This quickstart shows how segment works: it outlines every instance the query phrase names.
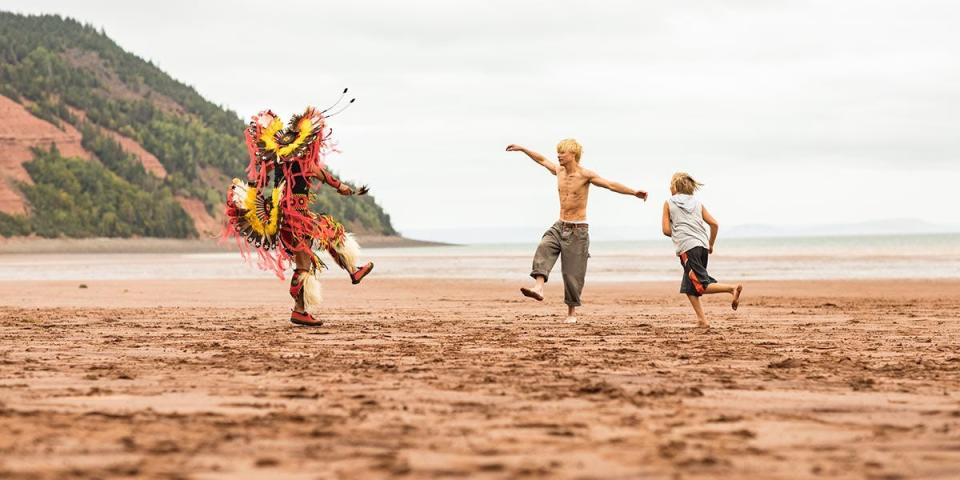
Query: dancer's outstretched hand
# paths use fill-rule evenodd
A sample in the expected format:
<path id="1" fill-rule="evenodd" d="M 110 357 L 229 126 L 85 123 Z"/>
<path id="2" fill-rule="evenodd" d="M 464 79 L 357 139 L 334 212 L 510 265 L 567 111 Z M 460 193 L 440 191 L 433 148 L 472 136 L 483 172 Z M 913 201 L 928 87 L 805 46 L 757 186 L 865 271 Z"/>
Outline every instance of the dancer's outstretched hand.
<path id="1" fill-rule="evenodd" d="M 351 195 L 354 193 L 352 189 L 347 185 L 345 183 L 341 183 L 341 184 L 337 190 L 339 194 L 344 195 Z"/>
<path id="2" fill-rule="evenodd" d="M 639 190 L 633 195 L 643 200 L 643 201 L 647 201 L 648 193 L 644 191 Z"/>
<path id="3" fill-rule="evenodd" d="M 522 151 L 525 149 L 521 146 L 516 144 L 511 144 L 506 147 L 506 151 Z"/>

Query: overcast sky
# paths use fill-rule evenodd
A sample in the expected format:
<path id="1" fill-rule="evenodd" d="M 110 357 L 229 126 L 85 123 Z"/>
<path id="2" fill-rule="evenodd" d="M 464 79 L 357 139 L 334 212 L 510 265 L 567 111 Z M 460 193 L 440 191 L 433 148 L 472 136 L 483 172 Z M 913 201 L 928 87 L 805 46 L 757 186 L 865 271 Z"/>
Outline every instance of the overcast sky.
<path id="1" fill-rule="evenodd" d="M 573 136 L 584 145 L 582 164 L 603 176 L 651 192 L 649 203 L 593 188 L 588 217 L 597 226 L 629 225 L 656 233 L 670 174 L 683 169 L 707 185 L 700 196 L 722 224 L 823 224 L 912 217 L 938 223 L 960 223 L 955 204 L 960 165 L 960 1 L 777 1 L 773 0 L 633 1 L 360 1 L 340 2 L 164 1 L 160 2 L 4 0 L 1 9 L 26 13 L 59 13 L 102 28 L 123 48 L 150 60 L 209 99 L 247 116 L 267 107 L 285 116 L 334 99 L 345 85 L 359 98 L 354 107 L 332 121 L 343 153 L 328 161 L 342 176 L 366 182 L 402 232 L 417 234 L 440 228 L 547 226 L 559 215 L 554 177 L 521 154 L 503 152 L 508 143 L 520 143 L 552 157 L 559 139 Z"/>

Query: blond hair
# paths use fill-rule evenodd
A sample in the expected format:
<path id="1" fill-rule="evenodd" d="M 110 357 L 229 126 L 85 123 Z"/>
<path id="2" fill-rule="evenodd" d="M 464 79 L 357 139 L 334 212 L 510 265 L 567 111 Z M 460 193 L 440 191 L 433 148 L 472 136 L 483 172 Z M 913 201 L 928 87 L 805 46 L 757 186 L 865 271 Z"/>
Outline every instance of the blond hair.
<path id="1" fill-rule="evenodd" d="M 582 147 L 575 139 L 569 138 L 560 141 L 557 145 L 557 153 L 560 153 L 564 151 L 567 151 L 575 154 L 575 159 L 579 162 L 582 152 Z"/>
<path id="2" fill-rule="evenodd" d="M 678 193 L 691 195 L 703 185 L 695 180 L 687 172 L 676 172 L 671 179 L 671 187 Z"/>

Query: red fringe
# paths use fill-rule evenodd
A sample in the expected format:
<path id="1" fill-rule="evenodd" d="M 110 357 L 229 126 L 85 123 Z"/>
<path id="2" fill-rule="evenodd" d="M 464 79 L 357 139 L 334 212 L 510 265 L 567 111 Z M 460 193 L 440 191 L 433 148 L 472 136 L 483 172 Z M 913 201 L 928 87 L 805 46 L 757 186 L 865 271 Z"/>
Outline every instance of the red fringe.
<path id="1" fill-rule="evenodd" d="M 244 261 L 250 262 L 251 250 L 256 250 L 258 259 L 257 264 L 259 268 L 274 272 L 280 280 L 285 280 L 285 271 L 294 263 L 294 255 L 299 252 L 313 254 L 312 243 L 317 242 L 319 248 L 330 249 L 341 245 L 345 237 L 344 227 L 331 217 L 324 215 L 315 215 L 297 209 L 293 194 L 293 185 L 301 180 L 306 182 L 311 190 L 322 187 L 323 181 L 314 176 L 314 172 L 319 172 L 326 167 L 322 159 L 328 149 L 324 141 L 328 135 L 320 134 L 304 156 L 293 158 L 279 164 L 275 174 L 285 176 L 285 189 L 280 207 L 282 211 L 282 224 L 280 228 L 280 240 L 275 248 L 255 247 L 239 234 L 236 228 L 239 220 L 237 207 L 230 200 L 230 188 L 225 211 L 227 220 L 221 235 L 221 242 L 226 242 L 232 238 L 237 244 Z M 254 183 L 259 193 L 263 191 L 269 179 L 270 170 L 275 168 L 272 163 L 261 163 L 256 156 L 257 148 L 256 140 L 249 130 L 244 130 L 244 136 L 250 159 L 246 172 L 249 181 Z M 294 173 L 293 162 L 299 164 L 299 172 Z M 256 135 L 260 135 L 261 127 L 257 124 Z"/>

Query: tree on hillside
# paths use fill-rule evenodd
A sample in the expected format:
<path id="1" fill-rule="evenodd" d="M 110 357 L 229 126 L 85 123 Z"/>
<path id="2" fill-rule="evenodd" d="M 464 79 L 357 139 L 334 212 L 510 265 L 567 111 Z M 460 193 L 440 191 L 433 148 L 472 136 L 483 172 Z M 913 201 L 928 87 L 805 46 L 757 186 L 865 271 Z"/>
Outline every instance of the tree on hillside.
<path id="1" fill-rule="evenodd" d="M 199 172 L 213 167 L 229 176 L 242 176 L 248 159 L 242 137 L 244 124 L 237 114 L 206 100 L 192 88 L 170 77 L 153 64 L 123 50 L 107 37 L 103 30 L 55 15 L 25 16 L 0 11 L 0 94 L 29 105 L 33 114 L 56 125 L 71 124 L 82 132 L 84 148 L 94 154 L 105 168 L 132 188 L 148 193 L 168 191 L 202 200 L 211 214 L 220 214 L 224 185 L 206 184 Z M 342 218 L 355 223 L 368 232 L 395 234 L 389 218 L 370 196 L 359 201 L 323 193 L 323 208 L 343 212 Z M 164 180 L 157 180 L 143 170 L 142 164 L 103 133 L 103 129 L 118 132 L 134 140 L 158 159 L 170 175 Z M 146 227 L 155 220 L 119 215 L 107 222 L 121 232 L 164 230 Z M 43 216 L 42 208 L 69 209 L 63 204 L 29 199 L 34 213 Z M 176 224 L 188 218 L 182 209 L 162 212 Z M 15 231 L 22 224 L 0 217 L 0 229 Z M 56 229 L 55 222 L 43 228 Z"/>

